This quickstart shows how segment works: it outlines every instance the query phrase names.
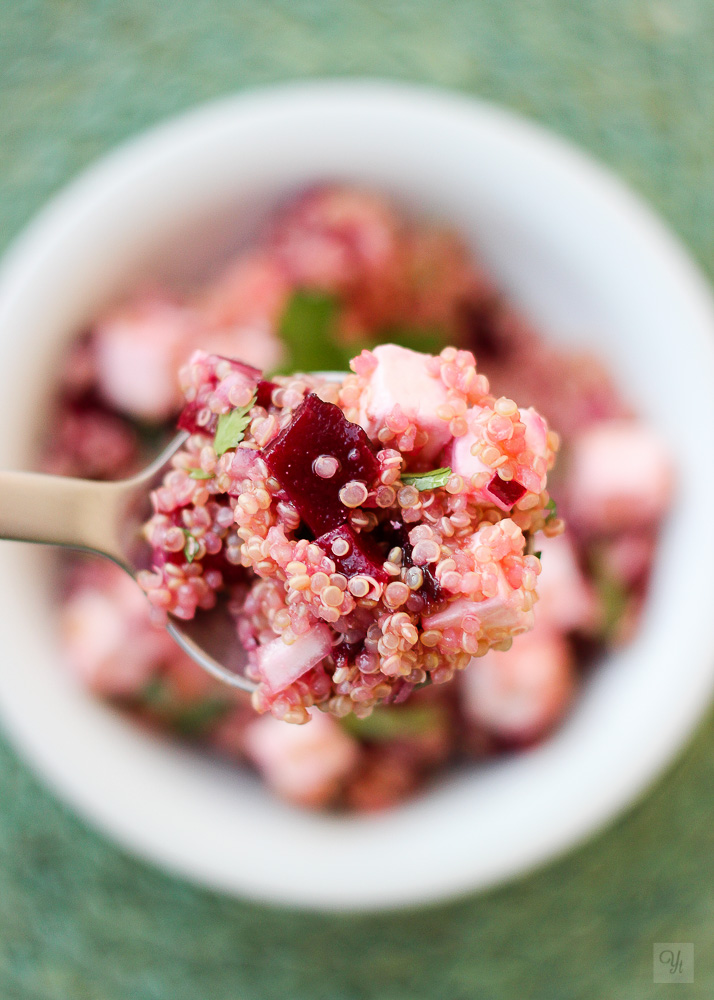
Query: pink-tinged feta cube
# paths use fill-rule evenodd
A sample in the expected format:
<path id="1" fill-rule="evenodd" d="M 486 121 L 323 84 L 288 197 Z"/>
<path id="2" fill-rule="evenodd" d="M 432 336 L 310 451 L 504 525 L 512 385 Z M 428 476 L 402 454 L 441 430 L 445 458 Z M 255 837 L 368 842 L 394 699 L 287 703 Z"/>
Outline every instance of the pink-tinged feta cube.
<path id="1" fill-rule="evenodd" d="M 515 589 L 510 587 L 500 566 L 495 571 L 498 576 L 498 592 L 495 596 L 476 601 L 466 597 L 455 599 L 443 609 L 422 619 L 424 630 L 435 629 L 442 631 L 449 628 L 460 628 L 465 617 L 477 619 L 480 629 L 478 634 L 490 642 L 497 642 L 508 635 L 514 635 L 532 628 L 535 618 L 531 603 L 521 588 Z"/>
<path id="2" fill-rule="evenodd" d="M 290 801 L 303 806 L 314 808 L 327 805 L 339 790 L 341 784 L 355 768 L 359 757 L 358 743 L 344 731 L 334 717 L 312 710 L 310 726 L 289 726 L 269 715 L 256 719 L 247 725 L 243 734 L 243 748 L 247 756 L 256 766 L 265 780 L 277 793 Z"/>
<path id="3" fill-rule="evenodd" d="M 642 528 L 657 522 L 666 512 L 672 488 L 672 469 L 666 449 L 653 430 L 638 421 L 623 419 L 597 423 L 579 433 L 571 442 L 570 470 L 567 494 L 567 516 L 579 530 L 595 533 L 610 533 L 627 529 Z"/>
<path id="4" fill-rule="evenodd" d="M 451 468 L 453 473 L 462 477 L 467 484 L 471 479 L 474 475 L 486 475 L 490 478 L 493 474 L 493 469 L 482 462 L 478 455 L 472 454 L 472 448 L 483 440 L 479 424 L 492 412 L 486 407 L 472 407 L 467 414 L 466 419 L 469 430 L 465 435 L 455 438 L 446 453 L 445 460 Z M 485 487 L 477 492 L 484 503 L 490 504 L 495 503 L 503 509 L 509 509 L 487 494 Z"/>
<path id="5" fill-rule="evenodd" d="M 528 449 L 538 458 L 546 459 L 549 451 L 548 442 L 548 426 L 544 418 L 532 407 L 520 409 L 520 420 L 526 426 L 525 439 Z"/>
<path id="6" fill-rule="evenodd" d="M 50 448 L 43 463 L 44 471 L 57 475 L 77 476 L 84 478 L 113 479 L 129 474 L 139 466 L 140 459 L 138 438 L 134 428 L 123 418 L 98 408 L 69 406 L 58 413 L 53 427 Z"/>
<path id="7" fill-rule="evenodd" d="M 202 333 L 186 349 L 201 347 L 209 353 L 242 359 L 262 370 L 274 369 L 283 358 L 283 346 L 276 332 L 280 319 L 291 291 L 290 284 L 282 268 L 272 255 L 262 251 L 241 256 L 233 262 L 196 303 Z"/>
<path id="8" fill-rule="evenodd" d="M 419 455 L 427 461 L 433 461 L 451 439 L 449 421 L 438 416 L 437 410 L 447 402 L 449 391 L 439 375 L 432 374 L 427 365 L 429 356 L 395 345 L 387 344 L 376 347 L 372 353 L 377 362 L 370 372 L 361 396 L 358 421 L 370 437 L 375 438 L 381 428 L 388 426 L 388 421 L 399 415 L 429 436 Z"/>
<path id="9" fill-rule="evenodd" d="M 292 644 L 288 645 L 279 637 L 257 648 L 257 665 L 262 680 L 271 693 L 281 692 L 318 664 L 332 651 L 332 641 L 331 632 L 328 626 L 319 624 L 314 626 L 306 633 L 298 637 Z"/>
<path id="10" fill-rule="evenodd" d="M 640 587 L 646 582 L 654 559 L 656 548 L 656 533 L 653 529 L 643 531 L 619 534 L 598 544 L 597 552 L 604 573 L 626 587 Z"/>
<path id="11" fill-rule="evenodd" d="M 99 389 L 104 398 L 123 412 L 139 419 L 157 422 L 168 418 L 180 407 L 180 394 L 177 382 L 177 372 L 189 347 L 188 339 L 194 330 L 196 319 L 192 311 L 165 298 L 151 296 L 139 300 L 127 307 L 106 316 L 95 329 L 94 339 Z"/>
<path id="12" fill-rule="evenodd" d="M 472 297 L 486 294 L 486 278 L 476 270 L 466 246 L 456 234 L 442 227 L 420 226 L 410 230 L 405 239 L 405 249 L 407 256 L 410 293 L 405 309 L 407 322 L 422 327 L 436 326 L 448 333 L 462 330 L 465 305 Z"/>
<path id="13" fill-rule="evenodd" d="M 276 326 L 291 290 L 283 269 L 272 255 L 263 251 L 242 255 L 230 264 L 197 302 L 196 307 L 209 328 L 247 327 L 255 329 L 270 329 Z"/>
<path id="14" fill-rule="evenodd" d="M 551 538 L 541 535 L 537 535 L 537 544 L 542 553 L 542 569 L 538 579 L 539 600 L 535 608 L 535 617 L 538 627 L 547 626 L 560 631 L 580 630 L 588 633 L 597 624 L 598 616 L 598 604 L 595 594 L 579 567 L 572 541 L 567 533 Z"/>
<path id="15" fill-rule="evenodd" d="M 545 488 L 547 467 L 550 460 L 550 448 L 548 442 L 548 428 L 544 419 L 532 407 L 519 411 L 520 422 L 525 425 L 525 445 L 530 455 L 528 466 L 521 474 L 522 482 L 515 478 L 502 480 L 492 466 L 485 464 L 475 449 L 486 445 L 493 449 L 501 450 L 498 434 L 494 437 L 489 437 L 489 429 L 494 421 L 501 421 L 508 430 L 508 422 L 489 406 L 471 407 L 466 416 L 468 430 L 466 434 L 453 440 L 446 452 L 444 462 L 469 485 L 475 475 L 484 480 L 483 485 L 470 487 L 471 493 L 481 503 L 495 506 L 504 511 L 510 511 L 516 502 L 528 492 L 539 493 Z"/>
<path id="16" fill-rule="evenodd" d="M 400 222 L 391 207 L 382 199 L 372 193 L 335 185 L 327 185 L 314 188 L 297 197 L 282 214 L 274 230 L 271 248 L 293 282 L 297 285 L 342 292 L 351 291 L 369 278 L 382 283 L 390 281 L 391 273 L 400 261 Z"/>
<path id="17" fill-rule="evenodd" d="M 194 337 L 187 346 L 187 352 L 196 347 L 204 348 L 209 353 L 231 358 L 239 358 L 247 364 L 263 371 L 275 369 L 283 359 L 284 351 L 282 342 L 274 331 L 257 326 L 236 326 L 200 332 L 198 336 Z"/>
<path id="18" fill-rule="evenodd" d="M 473 660 L 463 673 L 463 710 L 471 720 L 499 738 L 519 744 L 529 744 L 546 735 L 562 717 L 572 699 L 575 687 L 572 654 L 568 643 L 561 635 L 546 628 L 517 637 L 508 653 L 489 651 L 485 656 Z"/>
<path id="19" fill-rule="evenodd" d="M 60 632 L 68 666 L 84 684 L 100 694 L 111 697 L 127 697 L 138 694 L 166 659 L 176 655 L 176 647 L 166 632 L 153 627 L 149 619 L 146 599 L 133 581 L 119 568 L 107 565 L 85 574 L 81 583 L 70 595 L 62 606 L 60 621 Z"/>

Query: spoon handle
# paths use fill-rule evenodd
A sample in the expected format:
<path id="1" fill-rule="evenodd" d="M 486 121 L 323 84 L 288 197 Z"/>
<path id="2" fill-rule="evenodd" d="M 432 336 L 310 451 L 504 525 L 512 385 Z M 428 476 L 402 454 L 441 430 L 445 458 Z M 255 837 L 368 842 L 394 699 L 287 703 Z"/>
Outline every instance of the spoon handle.
<path id="1" fill-rule="evenodd" d="M 7 539 L 67 546 L 95 551 L 121 561 L 121 547 L 117 538 L 115 513 L 121 492 L 115 483 L 96 482 L 30 472 L 0 471 L 0 538 Z"/>
<path id="2" fill-rule="evenodd" d="M 59 545 L 92 551 L 109 557 L 133 575 L 137 571 L 136 544 L 141 524 L 149 514 L 149 493 L 172 456 L 182 447 L 189 435 L 181 431 L 150 465 L 131 479 L 111 482 L 101 482 L 22 471 L 0 471 L 0 539 Z"/>

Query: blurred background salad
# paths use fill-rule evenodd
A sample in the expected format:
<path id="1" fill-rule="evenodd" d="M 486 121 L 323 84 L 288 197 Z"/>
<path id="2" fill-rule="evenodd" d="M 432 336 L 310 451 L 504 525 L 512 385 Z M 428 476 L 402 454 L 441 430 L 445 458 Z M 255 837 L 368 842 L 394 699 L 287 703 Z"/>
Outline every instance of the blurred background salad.
<path id="1" fill-rule="evenodd" d="M 197 348 L 251 363 L 267 372 L 344 371 L 360 350 L 386 341 L 436 353 L 452 344 L 473 352 L 495 395 L 535 406 L 561 438 L 557 468 L 549 476 L 550 510 L 544 531 L 532 537 L 542 565 L 533 631 L 516 638 L 511 649 L 475 659 L 453 683 L 418 689 L 405 704 L 380 707 L 365 719 L 314 714 L 309 727 L 286 727 L 272 717 L 256 718 L 246 697 L 210 680 L 150 619 L 148 602 L 121 570 L 95 558 L 69 553 L 58 557 L 59 620 L 64 666 L 89 687 L 141 721 L 252 766 L 278 796 L 303 807 L 372 811 L 393 806 L 415 794 L 451 766 L 522 750 L 545 739 L 567 713 L 583 675 L 608 651 L 626 643 L 634 634 L 646 594 L 660 523 L 668 509 L 672 484 L 670 456 L 653 431 L 633 413 L 596 353 L 552 347 L 507 300 L 455 231 L 434 219 L 407 217 L 392 200 L 367 189 L 322 182 L 294 194 L 270 213 L 253 243 L 196 288 L 140 288 L 104 313 L 68 348 L 44 442 L 44 468 L 51 472 L 104 479 L 132 475 L 173 435 L 179 405 L 178 369 Z M 200 525 L 178 532 L 177 561 L 190 564 Z M 240 568 L 230 567 L 226 585 L 240 579 Z"/>
<path id="2" fill-rule="evenodd" d="M 6 997 L 373 997 L 498 997 L 651 997 L 653 944 L 664 941 L 694 943 L 697 969 L 691 995 L 709 995 L 713 982 L 710 830 L 713 733 L 710 719 L 677 767 L 647 799 L 607 834 L 535 876 L 480 898 L 424 912 L 381 917 L 306 917 L 223 899 L 184 885 L 128 859 L 66 812 L 35 780 L 4 743 L 0 747 L 0 992 Z M 704 0 L 588 0 L 583 4 L 442 0 L 379 4 L 203 0 L 194 4 L 72 0 L 56 4 L 18 2 L 0 11 L 0 231 L 5 246 L 54 190 L 119 140 L 199 101 L 258 84 L 312 76 L 365 74 L 442 85 L 501 102 L 557 130 L 605 160 L 658 208 L 711 274 L 714 266 L 710 235 L 713 218 L 711 133 L 714 9 Z M 346 351 L 379 335 L 429 350 L 449 326 L 443 315 L 395 326 L 338 315 L 333 289 L 318 283 L 282 298 L 274 317 L 286 347 L 265 340 L 267 367 L 317 367 L 307 345 L 333 352 L 334 367 L 342 367 Z M 568 636 L 582 658 L 590 642 L 618 641 L 630 622 L 621 572 L 638 555 L 631 545 L 623 565 L 599 526 L 588 542 L 589 573 L 598 613 L 589 634 Z M 141 690 L 150 717 L 192 736 L 217 722 L 226 707 L 209 692 L 185 711 L 172 691 L 148 678 Z M 115 432 L 114 466 L 135 461 L 137 447 L 171 410 L 126 418 L 96 407 Z M 92 462 L 97 449 L 82 449 L 71 404 L 62 421 L 63 457 Z M 408 725 L 434 733 L 430 703 Z M 608 390 L 606 416 L 621 417 L 619 398 Z M 638 527 L 641 567 L 646 565 L 647 530 Z M 66 384 L 65 400 L 79 399 L 88 387 Z M 500 300 L 486 295 L 491 325 Z M 371 746 L 384 749 L 384 733 L 372 732 Z M 495 340 L 489 374 L 500 364 Z"/>

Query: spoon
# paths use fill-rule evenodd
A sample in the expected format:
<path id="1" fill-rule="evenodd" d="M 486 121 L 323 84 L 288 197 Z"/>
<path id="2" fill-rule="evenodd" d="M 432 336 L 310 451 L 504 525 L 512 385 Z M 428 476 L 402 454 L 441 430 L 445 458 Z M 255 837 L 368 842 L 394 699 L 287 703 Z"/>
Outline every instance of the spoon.
<path id="1" fill-rule="evenodd" d="M 0 539 L 57 545 L 88 551 L 111 559 L 135 579 L 139 571 L 148 568 L 150 555 L 149 544 L 142 539 L 141 528 L 150 515 L 150 492 L 159 483 L 173 456 L 186 442 L 189 434 L 181 431 L 149 466 L 130 479 L 111 482 L 101 482 L 29 472 L 0 471 Z M 190 621 L 170 620 L 166 627 L 173 639 L 203 669 L 222 682 L 248 692 L 254 691 L 257 685 L 242 674 L 248 659 L 238 640 L 224 600 L 211 611 L 205 611 Z"/>

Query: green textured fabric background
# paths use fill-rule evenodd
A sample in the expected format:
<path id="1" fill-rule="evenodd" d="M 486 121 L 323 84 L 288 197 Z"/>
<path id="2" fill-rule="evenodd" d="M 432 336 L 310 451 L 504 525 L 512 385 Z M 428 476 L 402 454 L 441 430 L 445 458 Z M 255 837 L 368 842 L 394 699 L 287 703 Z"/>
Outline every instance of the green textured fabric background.
<path id="1" fill-rule="evenodd" d="M 646 799 L 608 831 L 562 861 L 507 887 L 445 906 L 390 915 L 341 917 L 298 914 L 231 900 L 182 884 L 124 855 L 82 824 L 38 782 L 6 744 L 0 742 L 0 999 L 5 1000 L 154 1000 L 308 1000 L 512 998 L 646 998 L 670 991 L 689 997 L 714 996 L 714 840 L 712 836 L 714 729 L 711 715 L 679 762 Z M 53 191 L 119 140 L 197 102 L 261 83 L 312 76 L 366 74 L 440 84 L 503 102 L 560 132 L 610 164 L 661 211 L 711 276 L 714 272 L 714 101 L 714 3 L 710 0 L 345 0 L 122 0 L 6 0 L 0 6 L 0 243 L 4 248 Z M 694 942 L 695 982 L 691 985 L 652 985 L 653 942 Z"/>

